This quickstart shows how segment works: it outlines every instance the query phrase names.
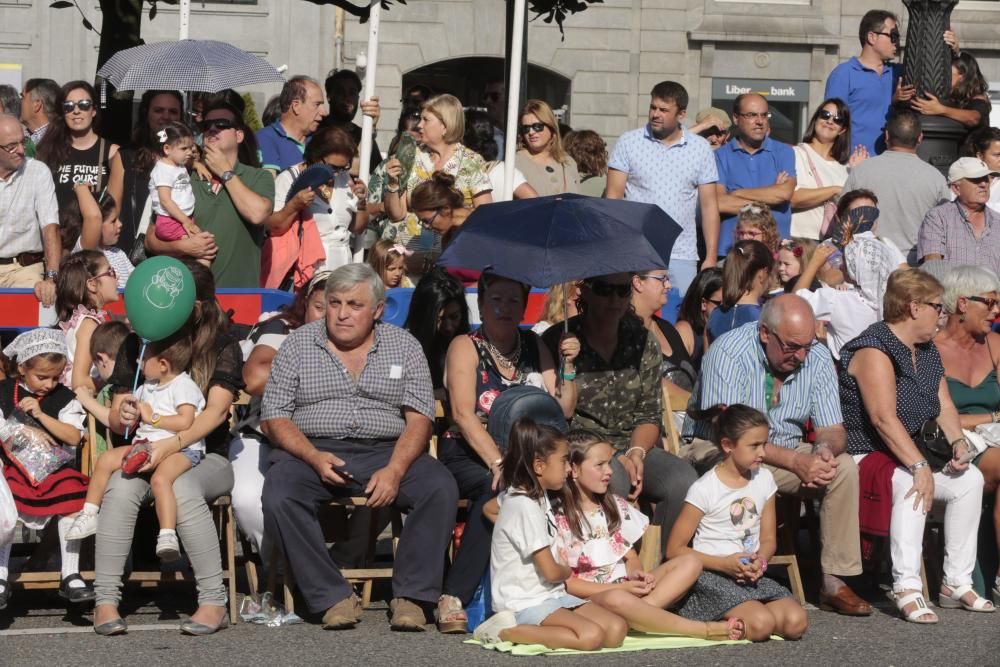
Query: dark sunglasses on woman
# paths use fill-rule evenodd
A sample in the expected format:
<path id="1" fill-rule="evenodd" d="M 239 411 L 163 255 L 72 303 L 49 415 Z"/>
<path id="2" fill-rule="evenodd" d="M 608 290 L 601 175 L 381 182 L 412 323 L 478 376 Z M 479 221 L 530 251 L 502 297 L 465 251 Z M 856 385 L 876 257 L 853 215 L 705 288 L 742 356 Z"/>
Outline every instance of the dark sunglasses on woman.
<path id="1" fill-rule="evenodd" d="M 833 114 L 833 113 L 825 109 L 819 111 L 818 117 L 823 120 L 831 121 L 835 124 L 842 127 L 845 125 L 845 120 L 843 116 Z"/>
<path id="2" fill-rule="evenodd" d="M 519 126 L 519 131 L 521 135 L 527 134 L 531 131 L 538 133 L 542 132 L 547 126 L 541 122 L 536 122 L 531 124 L 523 124 Z"/>
<path id="3" fill-rule="evenodd" d="M 63 104 L 63 112 L 67 114 L 73 112 L 77 107 L 81 111 L 85 112 L 91 110 L 94 105 L 93 100 L 86 100 L 72 101 L 65 101 Z"/>
<path id="4" fill-rule="evenodd" d="M 630 284 L 617 284 L 600 281 L 593 281 L 586 283 L 594 295 L 601 297 L 609 297 L 613 295 L 620 298 L 630 297 L 632 289 Z"/>

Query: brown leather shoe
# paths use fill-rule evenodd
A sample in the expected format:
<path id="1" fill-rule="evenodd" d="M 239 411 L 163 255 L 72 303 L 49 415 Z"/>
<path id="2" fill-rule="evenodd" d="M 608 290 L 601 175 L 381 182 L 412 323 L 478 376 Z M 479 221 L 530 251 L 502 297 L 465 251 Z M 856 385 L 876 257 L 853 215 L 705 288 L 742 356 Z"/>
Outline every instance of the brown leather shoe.
<path id="1" fill-rule="evenodd" d="M 825 611 L 833 611 L 841 615 L 856 616 L 867 616 L 872 614 L 872 609 L 871 605 L 854 593 L 848 585 L 842 585 L 834 595 L 825 594 L 821 589 L 820 594 L 820 608 Z"/>
<path id="2" fill-rule="evenodd" d="M 326 611 L 322 619 L 322 627 L 329 630 L 344 629 L 351 629 L 361 620 L 363 609 L 362 603 L 356 594 L 352 594 Z"/>
<path id="3" fill-rule="evenodd" d="M 426 617 L 422 608 L 415 603 L 405 598 L 394 598 L 390 603 L 391 616 L 390 619 L 390 626 L 392 630 L 401 631 L 415 631 L 420 632 L 425 631 Z"/>

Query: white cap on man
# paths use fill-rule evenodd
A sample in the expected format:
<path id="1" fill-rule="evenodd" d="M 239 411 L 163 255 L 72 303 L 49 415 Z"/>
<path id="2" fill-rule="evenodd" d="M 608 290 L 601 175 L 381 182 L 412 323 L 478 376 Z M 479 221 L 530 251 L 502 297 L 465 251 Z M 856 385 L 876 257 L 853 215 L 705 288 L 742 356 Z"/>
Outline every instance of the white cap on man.
<path id="1" fill-rule="evenodd" d="M 1000 175 L 1000 172 L 990 169 L 985 162 L 978 158 L 972 157 L 962 157 L 957 160 L 950 166 L 947 179 L 949 184 L 953 184 L 962 179 L 977 179 L 987 175 L 994 176 Z"/>

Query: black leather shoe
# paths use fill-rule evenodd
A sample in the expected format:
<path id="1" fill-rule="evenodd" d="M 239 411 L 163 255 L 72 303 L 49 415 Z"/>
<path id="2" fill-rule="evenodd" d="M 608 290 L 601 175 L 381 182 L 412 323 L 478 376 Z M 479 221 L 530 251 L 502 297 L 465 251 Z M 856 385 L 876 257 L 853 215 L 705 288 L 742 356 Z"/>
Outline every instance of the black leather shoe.
<path id="1" fill-rule="evenodd" d="M 74 573 L 62 579 L 58 593 L 60 597 L 74 604 L 95 601 L 96 595 L 92 587 L 84 581 L 78 573 Z M 68 583 L 78 580 L 84 583 L 84 587 L 78 587 L 70 588 Z"/>

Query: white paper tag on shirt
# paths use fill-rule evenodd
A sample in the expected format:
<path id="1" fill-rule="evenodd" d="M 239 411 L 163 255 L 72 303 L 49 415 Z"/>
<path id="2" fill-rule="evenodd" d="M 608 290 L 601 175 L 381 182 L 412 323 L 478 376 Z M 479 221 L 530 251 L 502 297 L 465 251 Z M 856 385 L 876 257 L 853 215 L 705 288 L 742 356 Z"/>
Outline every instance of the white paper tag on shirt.
<path id="1" fill-rule="evenodd" d="M 389 378 L 392 379 L 398 379 L 402 378 L 402 367 L 398 365 L 392 365 L 390 369 Z"/>

